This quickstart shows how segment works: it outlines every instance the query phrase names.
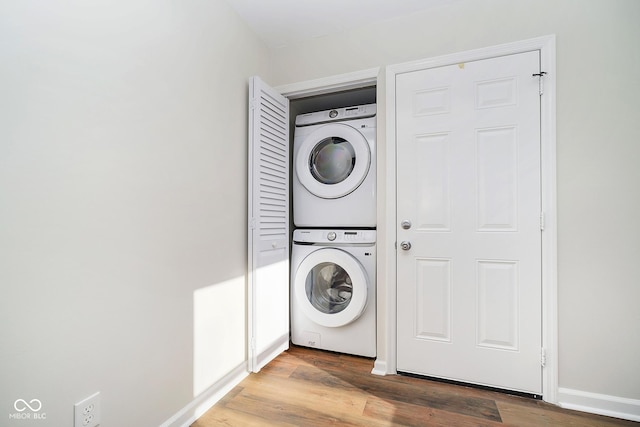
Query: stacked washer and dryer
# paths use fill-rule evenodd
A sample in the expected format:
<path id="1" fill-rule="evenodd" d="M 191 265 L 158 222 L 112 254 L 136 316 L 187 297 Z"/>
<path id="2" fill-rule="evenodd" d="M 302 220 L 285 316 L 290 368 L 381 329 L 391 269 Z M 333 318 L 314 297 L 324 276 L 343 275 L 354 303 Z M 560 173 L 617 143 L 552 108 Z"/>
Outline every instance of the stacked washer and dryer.
<path id="1" fill-rule="evenodd" d="M 376 356 L 376 159 L 375 154 L 376 104 L 357 106 L 303 114 L 296 117 L 293 150 L 293 218 L 294 226 L 291 262 L 291 339 L 293 344 L 344 353 L 372 357 Z"/>

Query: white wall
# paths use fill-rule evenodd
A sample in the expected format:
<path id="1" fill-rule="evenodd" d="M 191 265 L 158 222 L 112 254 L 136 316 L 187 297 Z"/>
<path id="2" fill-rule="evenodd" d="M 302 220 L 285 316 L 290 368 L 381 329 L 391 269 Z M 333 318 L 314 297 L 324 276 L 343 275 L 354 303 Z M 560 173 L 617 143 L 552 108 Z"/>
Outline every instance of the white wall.
<path id="1" fill-rule="evenodd" d="M 153 0 L 103 1 L 21 0 L 0 2 L 0 421 L 3 426 L 72 426 L 73 404 L 96 391 L 101 391 L 103 426 L 158 426 L 227 373 L 245 364 L 246 168 L 246 119 L 247 77 L 257 73 L 268 79 L 268 51 L 222 0 L 157 1 Z M 40 399 L 46 420 L 20 421 L 9 418 L 16 400 Z"/>
<path id="2" fill-rule="evenodd" d="M 346 33 L 308 40 L 302 44 L 273 51 L 273 62 L 280 70 L 273 83 L 282 85 L 392 64 L 553 34 L 557 34 L 557 119 L 559 318 L 559 384 L 561 388 L 635 400 L 637 412 L 640 395 L 640 336 L 636 331 L 640 318 L 638 303 L 640 299 L 640 223 L 637 218 L 640 207 L 640 169 L 638 165 L 640 158 L 640 59 L 637 44 L 640 39 L 640 3 L 636 0 L 460 0 L 432 11 L 355 29 Z M 385 147 L 382 139 L 379 143 L 379 166 L 384 166 Z M 384 186 L 379 186 L 381 202 L 384 206 Z M 386 294 L 385 283 L 380 283 L 379 295 Z"/>
<path id="3" fill-rule="evenodd" d="M 4 425 L 71 426 L 73 403 L 96 391 L 102 391 L 103 425 L 154 426 L 160 424 L 245 360 L 246 166 L 246 79 L 257 73 L 274 86 L 555 33 L 558 37 L 558 144 L 560 343 L 560 386 L 640 400 L 640 379 L 636 368 L 640 355 L 640 338 L 633 327 L 640 323 L 640 293 L 639 192 L 640 124 L 637 120 L 640 66 L 635 44 L 640 38 L 640 3 L 635 0 L 461 0 L 440 9 L 279 50 L 268 52 L 222 0 L 150 1 L 17 0 L 0 2 L 0 416 Z M 13 421 L 8 419 L 16 399 L 41 399 L 47 421 Z M 279 74 L 269 76 L 271 63 Z"/>

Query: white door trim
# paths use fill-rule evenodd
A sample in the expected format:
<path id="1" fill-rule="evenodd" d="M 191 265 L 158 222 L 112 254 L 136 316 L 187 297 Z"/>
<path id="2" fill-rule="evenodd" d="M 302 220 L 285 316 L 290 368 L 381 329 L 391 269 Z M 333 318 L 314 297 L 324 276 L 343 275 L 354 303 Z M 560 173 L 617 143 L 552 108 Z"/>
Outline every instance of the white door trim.
<path id="1" fill-rule="evenodd" d="M 542 344 L 545 356 L 542 383 L 543 400 L 552 403 L 557 403 L 558 387 L 558 348 L 557 335 L 558 327 L 557 304 L 557 217 L 556 184 L 556 68 L 555 34 L 527 40 L 395 65 L 386 66 L 386 142 L 387 146 L 386 173 L 385 179 L 386 183 L 386 240 L 388 244 L 381 248 L 388 263 L 385 280 L 387 285 L 386 290 L 386 361 L 377 360 L 375 366 L 386 369 L 387 374 L 396 373 L 397 354 L 396 261 L 396 146 L 395 87 L 396 75 L 408 72 L 536 50 L 540 51 L 541 71 L 548 73 L 543 77 L 544 87 L 544 94 L 541 99 L 541 173 L 542 207 L 544 214 L 544 229 L 542 236 Z"/>
<path id="2" fill-rule="evenodd" d="M 284 96 L 291 100 L 306 97 L 325 94 L 354 89 L 363 88 L 377 84 L 380 68 L 378 67 L 312 80 L 278 86 L 275 89 Z"/>

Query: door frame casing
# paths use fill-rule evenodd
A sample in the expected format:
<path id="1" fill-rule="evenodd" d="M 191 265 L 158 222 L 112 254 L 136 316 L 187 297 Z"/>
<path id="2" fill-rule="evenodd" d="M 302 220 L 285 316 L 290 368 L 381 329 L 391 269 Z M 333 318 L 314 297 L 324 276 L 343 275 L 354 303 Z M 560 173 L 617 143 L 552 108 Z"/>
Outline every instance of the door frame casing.
<path id="1" fill-rule="evenodd" d="M 541 68 L 546 73 L 542 78 L 541 87 L 544 93 L 541 97 L 541 201 L 544 224 L 542 234 L 542 335 L 541 352 L 543 401 L 557 404 L 558 384 L 558 326 L 557 303 L 557 212 L 556 189 L 556 69 L 555 34 L 532 39 L 399 64 L 386 66 L 386 168 L 385 185 L 386 195 L 385 220 L 386 246 L 378 248 L 385 253 L 387 264 L 385 280 L 386 286 L 386 360 L 377 359 L 373 372 L 383 374 L 395 374 L 397 370 L 397 319 L 396 200 L 396 98 L 396 78 L 398 74 L 531 51 L 539 51 Z"/>

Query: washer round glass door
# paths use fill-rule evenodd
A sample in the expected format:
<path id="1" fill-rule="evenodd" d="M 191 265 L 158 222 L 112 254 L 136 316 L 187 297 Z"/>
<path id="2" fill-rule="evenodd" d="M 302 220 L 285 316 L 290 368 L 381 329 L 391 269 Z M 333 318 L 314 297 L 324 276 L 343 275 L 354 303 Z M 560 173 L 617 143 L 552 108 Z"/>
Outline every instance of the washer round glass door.
<path id="1" fill-rule="evenodd" d="M 342 250 L 333 248 L 325 248 L 312 252 L 299 265 L 294 278 L 295 302 L 307 317 L 317 324 L 328 327 L 338 327 L 346 325 L 357 319 L 362 313 L 366 305 L 367 297 L 367 281 L 366 274 L 362 266 L 353 256 Z"/>
<path id="2" fill-rule="evenodd" d="M 367 140 L 357 129 L 347 125 L 334 123 L 320 127 L 310 134 L 303 140 L 295 160 L 295 167 L 298 178 L 302 185 L 310 192 L 319 197 L 329 199 L 340 198 L 354 191 L 366 177 L 369 170 L 371 155 Z"/>

